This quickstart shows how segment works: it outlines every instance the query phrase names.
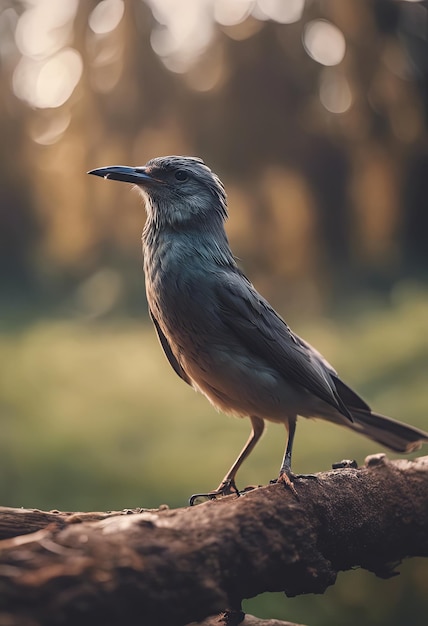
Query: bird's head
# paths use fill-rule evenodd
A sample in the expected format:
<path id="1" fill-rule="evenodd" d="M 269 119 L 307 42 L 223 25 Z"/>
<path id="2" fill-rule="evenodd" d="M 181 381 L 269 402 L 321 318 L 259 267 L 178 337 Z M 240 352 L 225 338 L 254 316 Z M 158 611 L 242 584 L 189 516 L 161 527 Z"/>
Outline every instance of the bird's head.
<path id="1" fill-rule="evenodd" d="M 210 224 L 211 219 L 224 221 L 227 216 L 227 207 L 225 190 L 221 181 L 204 163 L 201 159 L 195 157 L 175 156 L 166 156 L 152 159 L 144 166 L 139 167 L 117 166 L 110 166 L 92 170 L 87 173 L 105 178 L 134 184 L 141 193 L 145 201 L 148 218 L 159 227 L 168 225 L 174 228 L 178 228 L 190 223 Z"/>

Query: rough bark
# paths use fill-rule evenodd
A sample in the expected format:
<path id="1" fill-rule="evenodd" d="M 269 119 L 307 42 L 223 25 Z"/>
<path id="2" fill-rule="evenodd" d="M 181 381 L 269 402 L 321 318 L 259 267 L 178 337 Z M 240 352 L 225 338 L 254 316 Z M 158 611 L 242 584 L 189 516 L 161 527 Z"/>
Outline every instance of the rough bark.
<path id="1" fill-rule="evenodd" d="M 299 501 L 281 483 L 256 489 L 239 498 L 232 496 L 195 507 L 176 510 L 142 510 L 114 513 L 66 514 L 8 509 L 0 510 L 0 537 L 10 537 L 0 542 L 0 626 L 102 625 L 143 624 L 147 626 L 181 626 L 239 606 L 240 600 L 267 591 L 284 591 L 290 596 L 307 593 L 322 593 L 334 583 L 338 572 L 360 566 L 384 578 L 392 575 L 394 565 L 405 557 L 428 555 L 428 456 L 412 461 L 388 461 L 384 454 L 367 458 L 365 467 L 340 469 L 316 475 L 316 479 L 298 479 L 295 484 L 299 495 Z"/>
<path id="2" fill-rule="evenodd" d="M 251 615 L 246 614 L 243 620 L 239 624 L 239 626 L 304 626 L 297 624 L 274 619 L 263 620 Z M 227 615 L 222 614 L 217 616 L 208 618 L 202 622 L 193 622 L 187 626 L 228 626 L 227 619 Z"/>

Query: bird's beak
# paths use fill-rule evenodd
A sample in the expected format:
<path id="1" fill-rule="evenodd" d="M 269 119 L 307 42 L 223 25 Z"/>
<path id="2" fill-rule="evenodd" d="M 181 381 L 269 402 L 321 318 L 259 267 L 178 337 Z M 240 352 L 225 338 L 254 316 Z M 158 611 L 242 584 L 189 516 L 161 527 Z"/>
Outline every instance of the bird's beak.
<path id="1" fill-rule="evenodd" d="M 87 173 L 109 179 L 132 183 L 138 185 L 143 185 L 152 182 L 159 182 L 150 175 L 144 167 L 139 167 L 135 168 L 127 166 L 115 165 L 117 166 L 112 166 L 104 167 L 88 171 Z"/>

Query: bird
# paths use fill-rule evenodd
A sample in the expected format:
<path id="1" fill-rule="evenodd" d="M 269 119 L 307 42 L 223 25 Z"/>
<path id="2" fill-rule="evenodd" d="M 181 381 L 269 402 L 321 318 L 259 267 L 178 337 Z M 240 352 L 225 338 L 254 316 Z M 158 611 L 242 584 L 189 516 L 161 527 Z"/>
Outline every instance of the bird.
<path id="1" fill-rule="evenodd" d="M 292 469 L 292 454 L 297 418 L 320 418 L 351 429 L 396 452 L 410 453 L 428 442 L 428 433 L 372 411 L 369 405 L 339 377 L 338 373 L 318 351 L 292 331 L 285 321 L 256 289 L 237 264 L 231 250 L 225 229 L 228 211 L 225 188 L 219 177 L 198 157 L 182 156 L 164 156 L 151 159 L 143 166 L 134 167 L 118 165 L 92 169 L 88 174 L 133 184 L 141 194 L 145 203 L 146 219 L 142 235 L 145 282 L 149 314 L 166 357 L 177 375 L 186 383 L 204 395 L 216 409 L 227 414 L 250 418 L 251 433 L 242 450 L 217 488 L 205 494 L 211 498 L 240 493 L 235 482 L 237 472 L 262 436 L 266 421 L 284 424 L 288 433 L 286 446 L 277 481 L 287 486 L 297 496 Z"/>

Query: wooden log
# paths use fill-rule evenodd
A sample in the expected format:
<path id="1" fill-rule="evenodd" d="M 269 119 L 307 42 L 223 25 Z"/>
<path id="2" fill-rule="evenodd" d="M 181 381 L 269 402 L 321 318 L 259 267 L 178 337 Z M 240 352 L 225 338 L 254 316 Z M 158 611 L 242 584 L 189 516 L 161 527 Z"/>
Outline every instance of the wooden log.
<path id="1" fill-rule="evenodd" d="M 241 497 L 231 496 L 194 507 L 175 510 L 142 510 L 112 513 L 66 514 L 8 509 L 0 510 L 0 533 L 10 537 L 0 542 L 0 626 L 94 625 L 115 626 L 138 621 L 146 626 L 183 626 L 231 608 L 238 609 L 241 600 L 268 591 L 284 591 L 290 596 L 307 593 L 322 593 L 334 583 L 338 572 L 359 566 L 385 578 L 393 575 L 395 564 L 408 556 L 428 556 L 428 458 L 389 461 L 384 454 L 366 458 L 365 467 L 340 469 L 318 474 L 315 479 L 296 479 L 299 501 L 281 483 L 256 489 Z M 13 526 L 17 536 L 11 537 Z"/>

